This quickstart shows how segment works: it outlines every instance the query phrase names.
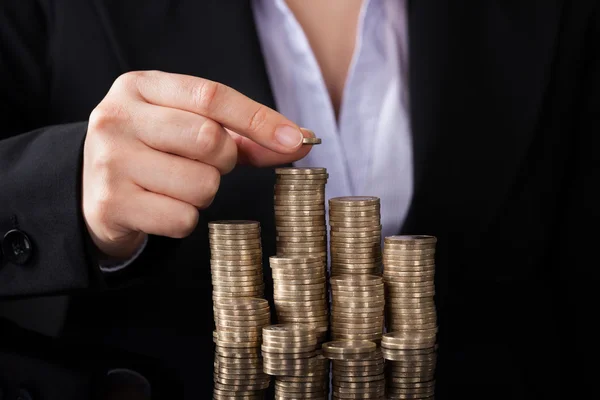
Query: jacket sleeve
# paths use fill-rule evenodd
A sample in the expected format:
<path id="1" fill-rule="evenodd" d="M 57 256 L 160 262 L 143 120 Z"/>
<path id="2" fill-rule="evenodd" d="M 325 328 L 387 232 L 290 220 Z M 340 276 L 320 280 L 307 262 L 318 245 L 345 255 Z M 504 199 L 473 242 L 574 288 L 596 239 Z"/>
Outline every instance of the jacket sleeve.
<path id="1" fill-rule="evenodd" d="M 33 129 L 45 125 L 48 101 L 49 71 L 46 58 L 47 38 L 47 20 L 43 4 L 35 0 L 0 1 L 0 240 L 3 251 L 0 262 L 0 297 L 56 293 L 88 287 L 93 269 L 86 254 L 85 228 L 80 210 L 80 197 L 82 149 L 88 123 L 84 122 Z M 31 248 L 23 247 L 21 232 L 29 238 Z M 27 262 L 14 261 L 17 254 L 26 255 Z M 7 238 L 5 233 L 16 229 L 18 234 Z"/>

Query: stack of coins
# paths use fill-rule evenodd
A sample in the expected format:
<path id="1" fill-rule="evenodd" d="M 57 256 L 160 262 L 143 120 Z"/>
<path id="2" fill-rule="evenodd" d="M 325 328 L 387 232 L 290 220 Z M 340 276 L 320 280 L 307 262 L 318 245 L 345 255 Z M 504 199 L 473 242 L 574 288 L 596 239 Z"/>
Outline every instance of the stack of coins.
<path id="1" fill-rule="evenodd" d="M 327 253 L 327 236 L 325 216 L 325 187 L 328 176 L 326 168 L 279 168 L 275 170 L 276 174 L 275 194 L 274 196 L 275 220 L 277 235 L 277 255 L 303 255 L 319 256 L 323 258 L 325 268 Z"/>
<path id="2" fill-rule="evenodd" d="M 239 220 L 240 221 L 217 221 L 209 223 L 209 235 L 211 255 L 211 265 L 213 292 L 213 300 L 225 297 L 264 297 L 264 290 L 260 222 Z"/>
<path id="3" fill-rule="evenodd" d="M 435 328 L 437 324 L 436 311 L 434 300 L 435 248 L 437 240 L 432 236 L 392 236 L 384 238 L 384 270 L 383 275 L 386 288 L 386 302 L 387 310 L 386 319 L 387 331 L 392 332 L 410 330 L 419 330 Z"/>
<path id="4" fill-rule="evenodd" d="M 274 285 L 273 291 L 274 301 L 277 317 L 279 323 L 303 324 L 312 329 L 317 333 L 318 342 L 321 343 L 326 340 L 329 322 L 326 280 L 325 272 L 322 259 L 318 256 L 297 257 L 281 256 L 271 256 L 270 261 Z"/>
<path id="5" fill-rule="evenodd" d="M 332 312 L 331 325 L 332 339 L 337 340 L 367 340 L 377 343 L 381 340 L 384 323 L 385 294 L 382 277 L 375 275 L 338 275 L 330 278 L 332 297 Z"/>
<path id="6" fill-rule="evenodd" d="M 262 352 L 264 360 L 264 370 L 267 374 L 276 376 L 275 387 L 275 398 L 280 399 L 327 399 L 328 390 L 328 368 L 326 360 L 318 350 L 317 336 L 314 330 L 302 325 L 288 324 L 280 324 L 263 328 L 263 339 Z"/>
<path id="7" fill-rule="evenodd" d="M 270 324 L 270 309 L 267 300 L 256 298 L 219 298 L 214 301 L 215 316 L 218 321 L 217 328 L 213 335 L 213 339 L 215 343 L 214 381 L 213 399 L 227 399 L 247 396 L 243 398 L 262 398 L 270 383 L 270 376 L 264 373 L 260 346 L 262 339 L 262 329 Z"/>
<path id="8" fill-rule="evenodd" d="M 381 346 L 387 362 L 388 390 L 388 398 L 398 399 L 419 397 L 425 399 L 434 398 L 434 377 L 436 362 L 436 346 L 437 319 L 434 298 L 435 250 L 437 239 L 432 236 L 417 236 L 391 236 L 384 239 L 383 259 L 384 265 L 383 277 L 386 289 L 386 323 L 388 334 L 384 335 Z"/>
<path id="9" fill-rule="evenodd" d="M 380 200 L 376 197 L 369 197 L 356 196 L 352 197 L 337 197 L 329 200 L 330 245 L 331 265 L 331 274 L 380 274 L 381 268 L 381 239 Z"/>
<path id="10" fill-rule="evenodd" d="M 376 349 L 376 344 L 368 341 L 334 341 L 323 344 L 323 355 L 332 360 L 333 394 L 333 399 L 385 399 L 385 389 L 384 360 L 380 349 Z"/>
<path id="11" fill-rule="evenodd" d="M 386 364 L 387 399 L 433 399 L 435 388 L 436 348 L 436 329 L 420 330 L 418 334 L 405 332 L 393 332 L 385 334 L 382 339 L 381 348 Z"/>

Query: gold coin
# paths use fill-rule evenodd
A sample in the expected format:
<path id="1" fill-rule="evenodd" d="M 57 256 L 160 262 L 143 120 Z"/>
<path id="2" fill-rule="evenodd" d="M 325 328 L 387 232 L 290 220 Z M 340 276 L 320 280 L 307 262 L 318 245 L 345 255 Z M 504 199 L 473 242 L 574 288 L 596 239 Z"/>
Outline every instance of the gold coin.
<path id="1" fill-rule="evenodd" d="M 216 230 L 221 229 L 241 229 L 258 228 L 260 227 L 260 223 L 256 221 L 244 220 L 220 220 L 218 221 L 208 222 L 208 227 Z"/>
<path id="2" fill-rule="evenodd" d="M 407 244 L 411 245 L 420 244 L 426 244 L 431 245 L 436 243 L 438 239 L 434 236 L 424 235 L 396 235 L 390 236 L 385 238 L 385 243 L 396 244 Z"/>
<path id="3" fill-rule="evenodd" d="M 327 173 L 326 168 L 313 167 L 295 168 L 289 167 L 287 168 L 276 168 L 275 173 L 279 175 L 285 175 L 306 174 L 323 174 Z"/>
<path id="4" fill-rule="evenodd" d="M 377 197 L 369 196 L 347 196 L 345 197 L 338 197 L 330 199 L 329 203 L 331 207 L 340 206 L 347 207 L 358 206 L 379 205 L 381 200 Z"/>
<path id="5" fill-rule="evenodd" d="M 318 145 L 322 142 L 320 138 L 312 137 L 304 137 L 302 141 L 302 145 Z"/>

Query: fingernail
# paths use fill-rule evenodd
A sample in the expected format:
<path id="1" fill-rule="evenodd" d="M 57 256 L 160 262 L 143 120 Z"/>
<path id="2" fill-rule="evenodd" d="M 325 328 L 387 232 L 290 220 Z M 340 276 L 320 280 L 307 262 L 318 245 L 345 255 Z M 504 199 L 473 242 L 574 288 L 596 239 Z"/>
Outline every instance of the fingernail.
<path id="1" fill-rule="evenodd" d="M 285 147 L 290 148 L 294 148 L 299 147 L 302 142 L 303 137 L 304 137 L 300 130 L 290 126 L 286 125 L 281 125 L 276 128 L 275 133 L 275 138 L 279 143 Z"/>
<path id="2" fill-rule="evenodd" d="M 317 136 L 316 135 L 312 130 L 305 128 L 300 128 L 301 132 L 303 133 L 304 137 L 309 137 L 313 138 Z"/>

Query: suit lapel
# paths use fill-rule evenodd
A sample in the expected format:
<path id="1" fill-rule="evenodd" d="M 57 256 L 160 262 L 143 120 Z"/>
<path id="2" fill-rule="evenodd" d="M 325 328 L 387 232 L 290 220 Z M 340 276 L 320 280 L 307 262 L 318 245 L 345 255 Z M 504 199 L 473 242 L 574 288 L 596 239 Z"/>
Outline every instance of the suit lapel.
<path id="1" fill-rule="evenodd" d="M 414 152 L 414 193 L 413 202 L 404 231 L 449 234 L 440 227 L 456 227 L 457 231 L 482 232 L 502 205 L 532 142 L 543 101 L 543 95 L 549 78 L 562 1 L 552 0 L 541 4 L 530 2 L 503 2 L 456 0 L 420 0 L 409 2 L 409 25 L 411 114 Z"/>

